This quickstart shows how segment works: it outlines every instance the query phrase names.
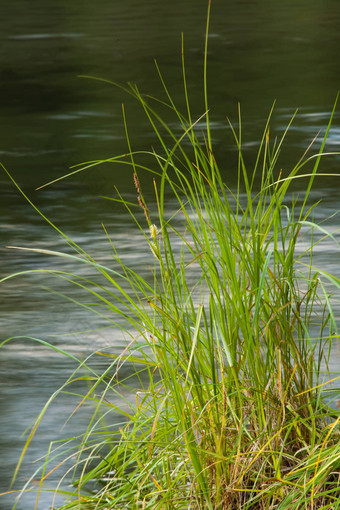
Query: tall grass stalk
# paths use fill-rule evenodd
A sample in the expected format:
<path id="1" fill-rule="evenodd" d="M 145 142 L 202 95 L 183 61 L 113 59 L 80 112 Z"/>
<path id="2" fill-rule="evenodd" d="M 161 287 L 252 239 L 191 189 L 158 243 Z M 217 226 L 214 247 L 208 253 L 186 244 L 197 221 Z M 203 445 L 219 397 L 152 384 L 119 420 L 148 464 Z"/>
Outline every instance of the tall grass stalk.
<path id="1" fill-rule="evenodd" d="M 327 401 L 323 392 L 327 385 L 320 373 L 322 364 L 327 366 L 331 343 L 338 340 L 338 329 L 325 279 L 338 286 L 340 281 L 325 272 L 314 268 L 315 231 L 327 232 L 313 223 L 313 209 L 309 197 L 334 114 L 334 108 L 319 152 L 310 155 L 312 148 L 285 175 L 281 175 L 277 162 L 287 130 L 279 141 L 271 142 L 269 132 L 271 112 L 264 130 L 253 171 L 246 167 L 241 140 L 241 115 L 238 132 L 230 125 L 238 152 L 238 182 L 234 191 L 226 186 L 214 156 L 208 113 L 205 56 L 204 91 L 206 112 L 195 122 L 190 109 L 183 56 L 186 115 L 179 112 L 159 70 L 167 100 L 160 102 L 174 114 L 183 132 L 176 135 L 158 112 L 159 102 L 142 94 L 135 84 L 125 88 L 142 107 L 158 140 L 159 149 L 134 152 L 123 110 L 129 153 L 110 159 L 111 163 L 126 163 L 130 168 L 137 196 L 135 204 L 118 197 L 114 199 L 125 205 L 144 237 L 144 247 L 152 253 L 152 282 L 128 266 L 112 242 L 113 256 L 120 269 L 106 268 L 65 236 L 76 252 L 75 256 L 42 250 L 47 255 L 71 257 L 79 263 L 89 265 L 105 278 L 106 287 L 68 272 L 53 271 L 86 290 L 102 304 L 102 313 L 119 314 L 126 319 L 132 340 L 119 357 L 97 351 L 96 356 L 107 356 L 107 369 L 101 374 L 86 359 L 60 390 L 74 392 L 72 385 L 82 377 L 90 385 L 78 404 L 92 403 L 94 411 L 84 435 L 65 442 L 64 450 L 52 442 L 45 460 L 31 478 L 38 479 L 37 502 L 52 473 L 61 471 L 72 458 L 73 488 L 62 489 L 63 479 L 71 475 L 67 466 L 55 493 L 67 494 L 70 499 L 62 509 L 281 509 L 339 509 L 339 414 Z M 154 206 L 147 205 L 140 177 L 147 171 L 154 173 Z M 306 182 L 304 196 L 298 200 L 289 197 L 292 183 L 303 175 Z M 300 238 L 308 229 L 311 242 L 301 254 Z M 151 154 L 158 168 L 145 168 L 143 157 Z M 73 170 L 72 174 L 103 163 L 95 160 Z M 135 401 L 123 399 L 121 388 L 135 392 Z M 169 193 L 177 212 L 170 218 L 167 208 Z M 118 412 L 123 422 L 117 431 L 110 426 Z M 27 441 L 26 450 L 44 413 L 45 407 Z M 130 376 L 120 377 L 121 367 L 130 365 Z M 312 172 L 303 174 L 307 165 L 312 163 Z M 121 406 L 112 403 L 118 396 L 122 398 Z M 23 490 L 31 490 L 30 482 Z"/>

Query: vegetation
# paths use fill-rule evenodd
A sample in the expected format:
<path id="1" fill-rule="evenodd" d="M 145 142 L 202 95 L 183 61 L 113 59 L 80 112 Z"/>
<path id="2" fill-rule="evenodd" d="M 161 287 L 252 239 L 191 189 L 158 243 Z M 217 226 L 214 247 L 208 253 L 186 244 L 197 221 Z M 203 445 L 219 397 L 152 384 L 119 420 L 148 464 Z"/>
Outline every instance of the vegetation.
<path id="1" fill-rule="evenodd" d="M 72 258 L 95 269 L 106 282 L 105 286 L 75 274 L 59 273 L 62 277 L 88 291 L 93 301 L 83 306 L 107 315 L 118 314 L 125 318 L 131 340 L 120 356 L 97 352 L 96 356 L 107 356 L 107 368 L 100 374 L 91 364 L 91 358 L 84 361 L 60 390 L 76 393 L 79 379 L 88 381 L 88 392 L 81 396 L 77 407 L 90 402 L 95 409 L 83 436 L 65 442 L 64 449 L 53 442 L 45 460 L 33 476 L 38 480 L 37 501 L 52 471 L 65 471 L 55 492 L 70 496 L 62 508 L 67 509 L 295 509 L 339 509 L 340 449 L 339 414 L 332 403 L 331 374 L 326 373 L 332 342 L 338 340 L 338 331 L 327 283 L 340 287 L 339 279 L 313 266 L 313 248 L 327 236 L 333 237 L 313 221 L 314 204 L 310 205 L 309 196 L 324 150 L 335 106 L 319 151 L 311 155 L 311 147 L 286 175 L 279 170 L 278 157 L 286 135 L 272 143 L 269 136 L 270 115 L 264 130 L 253 170 L 249 171 L 242 156 L 241 116 L 237 128 L 230 124 L 238 154 L 236 190 L 227 188 L 213 154 L 206 85 L 207 46 L 204 65 L 205 113 L 193 121 L 187 93 L 184 60 L 183 71 L 187 112 L 180 114 L 160 74 L 168 100 L 162 102 L 142 95 L 134 84 L 125 89 L 141 104 L 157 138 L 158 149 L 137 153 L 132 150 L 125 122 L 129 153 L 109 161 L 129 165 L 137 194 L 136 204 L 116 197 L 128 209 L 152 255 L 149 280 L 127 266 L 112 243 L 115 268 L 105 267 L 65 236 L 76 253 Z M 152 172 L 155 198 L 153 209 L 147 202 L 140 181 L 143 172 Z M 182 129 L 178 136 L 158 113 L 164 107 L 174 114 Z M 297 178 L 305 179 L 305 193 L 294 199 L 289 191 Z M 73 489 L 64 490 L 61 483 L 73 472 Z M 47 407 L 40 414 L 27 440 L 27 447 Z M 119 428 L 111 426 L 117 413 L 123 418 Z M 102 163 L 98 161 L 87 164 L 71 173 Z M 173 215 L 167 209 L 169 194 L 172 206 Z M 126 399 L 126 388 L 136 399 Z M 152 163 L 147 167 L 144 162 L 152 157 Z M 47 254 L 62 255 L 43 250 Z"/>

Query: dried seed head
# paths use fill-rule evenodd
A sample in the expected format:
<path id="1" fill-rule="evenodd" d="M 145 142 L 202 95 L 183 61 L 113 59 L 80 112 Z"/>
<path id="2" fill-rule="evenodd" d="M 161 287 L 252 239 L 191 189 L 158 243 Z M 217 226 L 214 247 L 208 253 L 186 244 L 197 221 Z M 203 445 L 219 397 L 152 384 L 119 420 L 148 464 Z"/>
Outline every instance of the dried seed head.
<path id="1" fill-rule="evenodd" d="M 152 226 L 151 224 L 149 228 L 150 230 L 150 234 L 152 239 L 155 240 L 156 240 L 157 234 L 158 234 L 158 230 L 156 225 L 152 224 Z"/>
<path id="2" fill-rule="evenodd" d="M 160 260 L 160 251 L 159 246 L 155 243 L 151 241 L 150 244 L 150 248 L 152 252 L 156 259 Z"/>
<path id="3" fill-rule="evenodd" d="M 141 196 L 138 196 L 137 199 L 140 206 L 143 210 L 145 217 L 149 225 L 151 222 L 151 221 L 150 217 L 149 212 Z"/>
<path id="4" fill-rule="evenodd" d="M 133 176 L 134 183 L 138 194 L 140 194 L 140 184 L 139 179 L 136 173 L 134 173 Z"/>

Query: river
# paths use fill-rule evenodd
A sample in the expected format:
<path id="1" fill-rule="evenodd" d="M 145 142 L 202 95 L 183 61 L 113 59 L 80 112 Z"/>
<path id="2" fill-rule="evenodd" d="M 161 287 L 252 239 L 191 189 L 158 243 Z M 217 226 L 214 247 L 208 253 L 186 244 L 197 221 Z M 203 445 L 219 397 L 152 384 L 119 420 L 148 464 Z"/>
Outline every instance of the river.
<path id="1" fill-rule="evenodd" d="M 70 166 L 90 160 L 108 158 L 127 151 L 121 106 L 124 102 L 133 148 L 137 150 L 150 147 L 155 141 L 146 118 L 130 97 L 119 88 L 80 76 L 96 76 L 120 83 L 135 82 L 143 92 L 165 99 L 154 62 L 156 58 L 171 93 L 180 106 L 184 106 L 181 76 L 181 35 L 183 31 L 189 93 L 194 115 L 200 116 L 204 110 L 202 89 L 204 37 L 207 6 L 206 0 L 161 2 L 153 0 L 116 2 L 101 0 L 96 2 L 35 0 L 13 0 L 3 4 L 0 56 L 0 159 L 27 195 L 41 211 L 70 237 L 104 263 L 110 263 L 111 249 L 101 225 L 105 224 L 123 259 L 139 270 L 146 271 L 150 254 L 141 244 L 133 223 L 122 208 L 100 197 L 112 195 L 115 186 L 129 198 L 136 196 L 130 171 L 120 165 L 104 165 L 36 191 L 37 187 L 68 172 Z M 302 154 L 315 135 L 325 130 L 340 83 L 339 53 L 340 49 L 340 4 L 337 0 L 317 1 L 240 0 L 236 2 L 213 0 L 210 27 L 208 61 L 209 100 L 215 150 L 229 187 L 234 185 L 236 153 L 226 118 L 237 121 L 237 104 L 241 103 L 246 160 L 251 165 L 270 107 L 277 100 L 270 133 L 280 136 L 297 108 L 298 112 L 280 160 L 283 167 L 289 169 Z M 119 353 L 125 341 L 117 324 L 110 327 L 99 318 L 91 316 L 74 301 L 86 299 L 77 289 L 51 274 L 35 273 L 8 280 L 0 285 L 0 341 L 16 336 L 0 351 L 0 493 L 7 490 L 25 440 L 23 435 L 50 396 L 65 380 L 76 366 L 73 362 L 26 337 L 43 339 L 80 357 L 94 350 L 111 346 Z M 65 241 L 23 198 L 4 172 L 0 172 L 0 277 L 31 269 L 75 269 L 71 261 L 7 248 L 7 246 L 68 250 Z M 35 468 L 31 462 L 44 454 L 51 440 L 77 433 L 85 426 L 89 411 L 85 408 L 61 430 L 62 424 L 75 405 L 71 397 L 64 395 L 58 399 L 43 421 L 22 465 L 15 487 L 22 487 Z M 320 169 L 332 176 L 316 179 L 313 199 L 322 201 L 316 216 L 335 233 L 340 226 L 338 211 L 340 190 L 340 157 L 326 158 Z M 330 242 L 316 253 L 321 267 L 340 276 L 338 247 Z M 326 150 L 340 151 L 340 116 L 338 107 Z M 0 497 L 0 510 L 9 510 L 14 503 L 15 493 Z M 34 497 L 27 493 L 17 506 L 17 510 L 34 508 Z M 340 368 L 340 354 L 335 350 L 332 360 L 334 371 Z M 39 509 L 46 510 L 51 503 L 48 496 L 42 496 Z M 149 195 L 149 180 L 145 179 L 145 193 Z"/>

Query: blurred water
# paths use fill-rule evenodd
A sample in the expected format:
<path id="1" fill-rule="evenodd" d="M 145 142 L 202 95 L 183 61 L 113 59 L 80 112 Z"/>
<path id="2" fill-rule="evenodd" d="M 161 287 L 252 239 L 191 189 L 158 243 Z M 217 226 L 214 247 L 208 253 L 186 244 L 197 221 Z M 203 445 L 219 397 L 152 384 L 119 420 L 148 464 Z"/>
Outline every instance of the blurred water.
<path id="1" fill-rule="evenodd" d="M 82 75 L 98 76 L 122 83 L 133 81 L 145 92 L 166 99 L 154 65 L 157 59 L 171 92 L 179 105 L 184 106 L 180 56 L 181 31 L 184 35 L 189 93 L 195 118 L 203 113 L 202 77 L 206 0 L 165 2 L 128 0 L 121 2 L 102 0 L 95 2 L 30 0 L 13 0 L 2 6 L 2 27 L 0 51 L 0 158 L 26 193 L 50 220 L 104 264 L 112 264 L 112 251 L 100 224 L 105 224 L 123 259 L 148 275 L 150 254 L 125 212 L 112 202 L 102 200 L 101 195 L 113 196 L 114 185 L 128 197 L 136 198 L 130 173 L 121 165 L 104 165 L 38 191 L 34 188 L 66 173 L 71 165 L 99 158 L 106 158 L 127 152 L 121 106 L 124 102 L 134 150 L 149 148 L 155 141 L 143 113 L 123 91 L 104 83 L 78 77 Z M 272 2 L 268 0 L 229 2 L 213 0 L 209 45 L 209 70 L 210 110 L 215 150 L 228 185 L 235 184 L 237 152 L 227 125 L 227 116 L 236 126 L 238 101 L 242 107 L 243 142 L 247 164 L 251 167 L 272 102 L 278 100 L 271 125 L 271 136 L 281 136 L 297 107 L 299 112 L 289 132 L 280 160 L 283 171 L 289 170 L 321 129 L 313 150 L 318 149 L 340 82 L 340 69 L 337 63 L 340 47 L 340 5 L 337 0 Z M 0 492 L 7 490 L 24 442 L 22 435 L 49 397 L 64 381 L 75 367 L 75 363 L 24 337 L 38 337 L 82 357 L 94 349 L 112 346 L 118 353 L 125 341 L 115 317 L 109 329 L 99 316 L 91 316 L 73 301 L 87 299 L 80 290 L 50 273 L 42 272 L 9 279 L 0 286 L 0 341 L 15 335 L 22 338 L 8 343 L 0 353 Z M 0 277 L 30 269 L 61 269 L 87 276 L 92 274 L 86 266 L 78 267 L 71 261 L 5 248 L 9 245 L 69 251 L 65 242 L 20 195 L 4 173 L 0 172 Z M 321 170 L 331 175 L 316 180 L 312 199 L 323 201 L 314 215 L 336 234 L 340 221 L 336 213 L 339 206 L 339 156 L 322 161 Z M 60 428 L 75 405 L 71 398 L 61 397 L 41 424 L 39 438 L 28 452 L 18 479 L 17 488 L 35 471 L 31 462 L 45 453 L 50 440 L 64 435 Z M 340 277 L 338 246 L 328 241 L 316 248 L 316 264 Z M 336 113 L 326 150 L 340 151 L 339 113 Z M 86 408 L 65 429 L 71 435 L 86 425 L 87 412 Z M 15 495 L 0 498 L 0 510 L 11 509 Z M 21 510 L 34 507 L 32 496 L 27 494 L 17 508 Z M 331 368 L 339 370 L 339 354 L 335 349 Z M 170 116 L 169 122 L 174 131 L 181 129 Z M 46 510 L 50 500 L 42 498 L 40 508 Z M 303 181 L 297 181 L 296 190 L 303 189 Z M 147 193 L 149 179 L 142 175 Z"/>

